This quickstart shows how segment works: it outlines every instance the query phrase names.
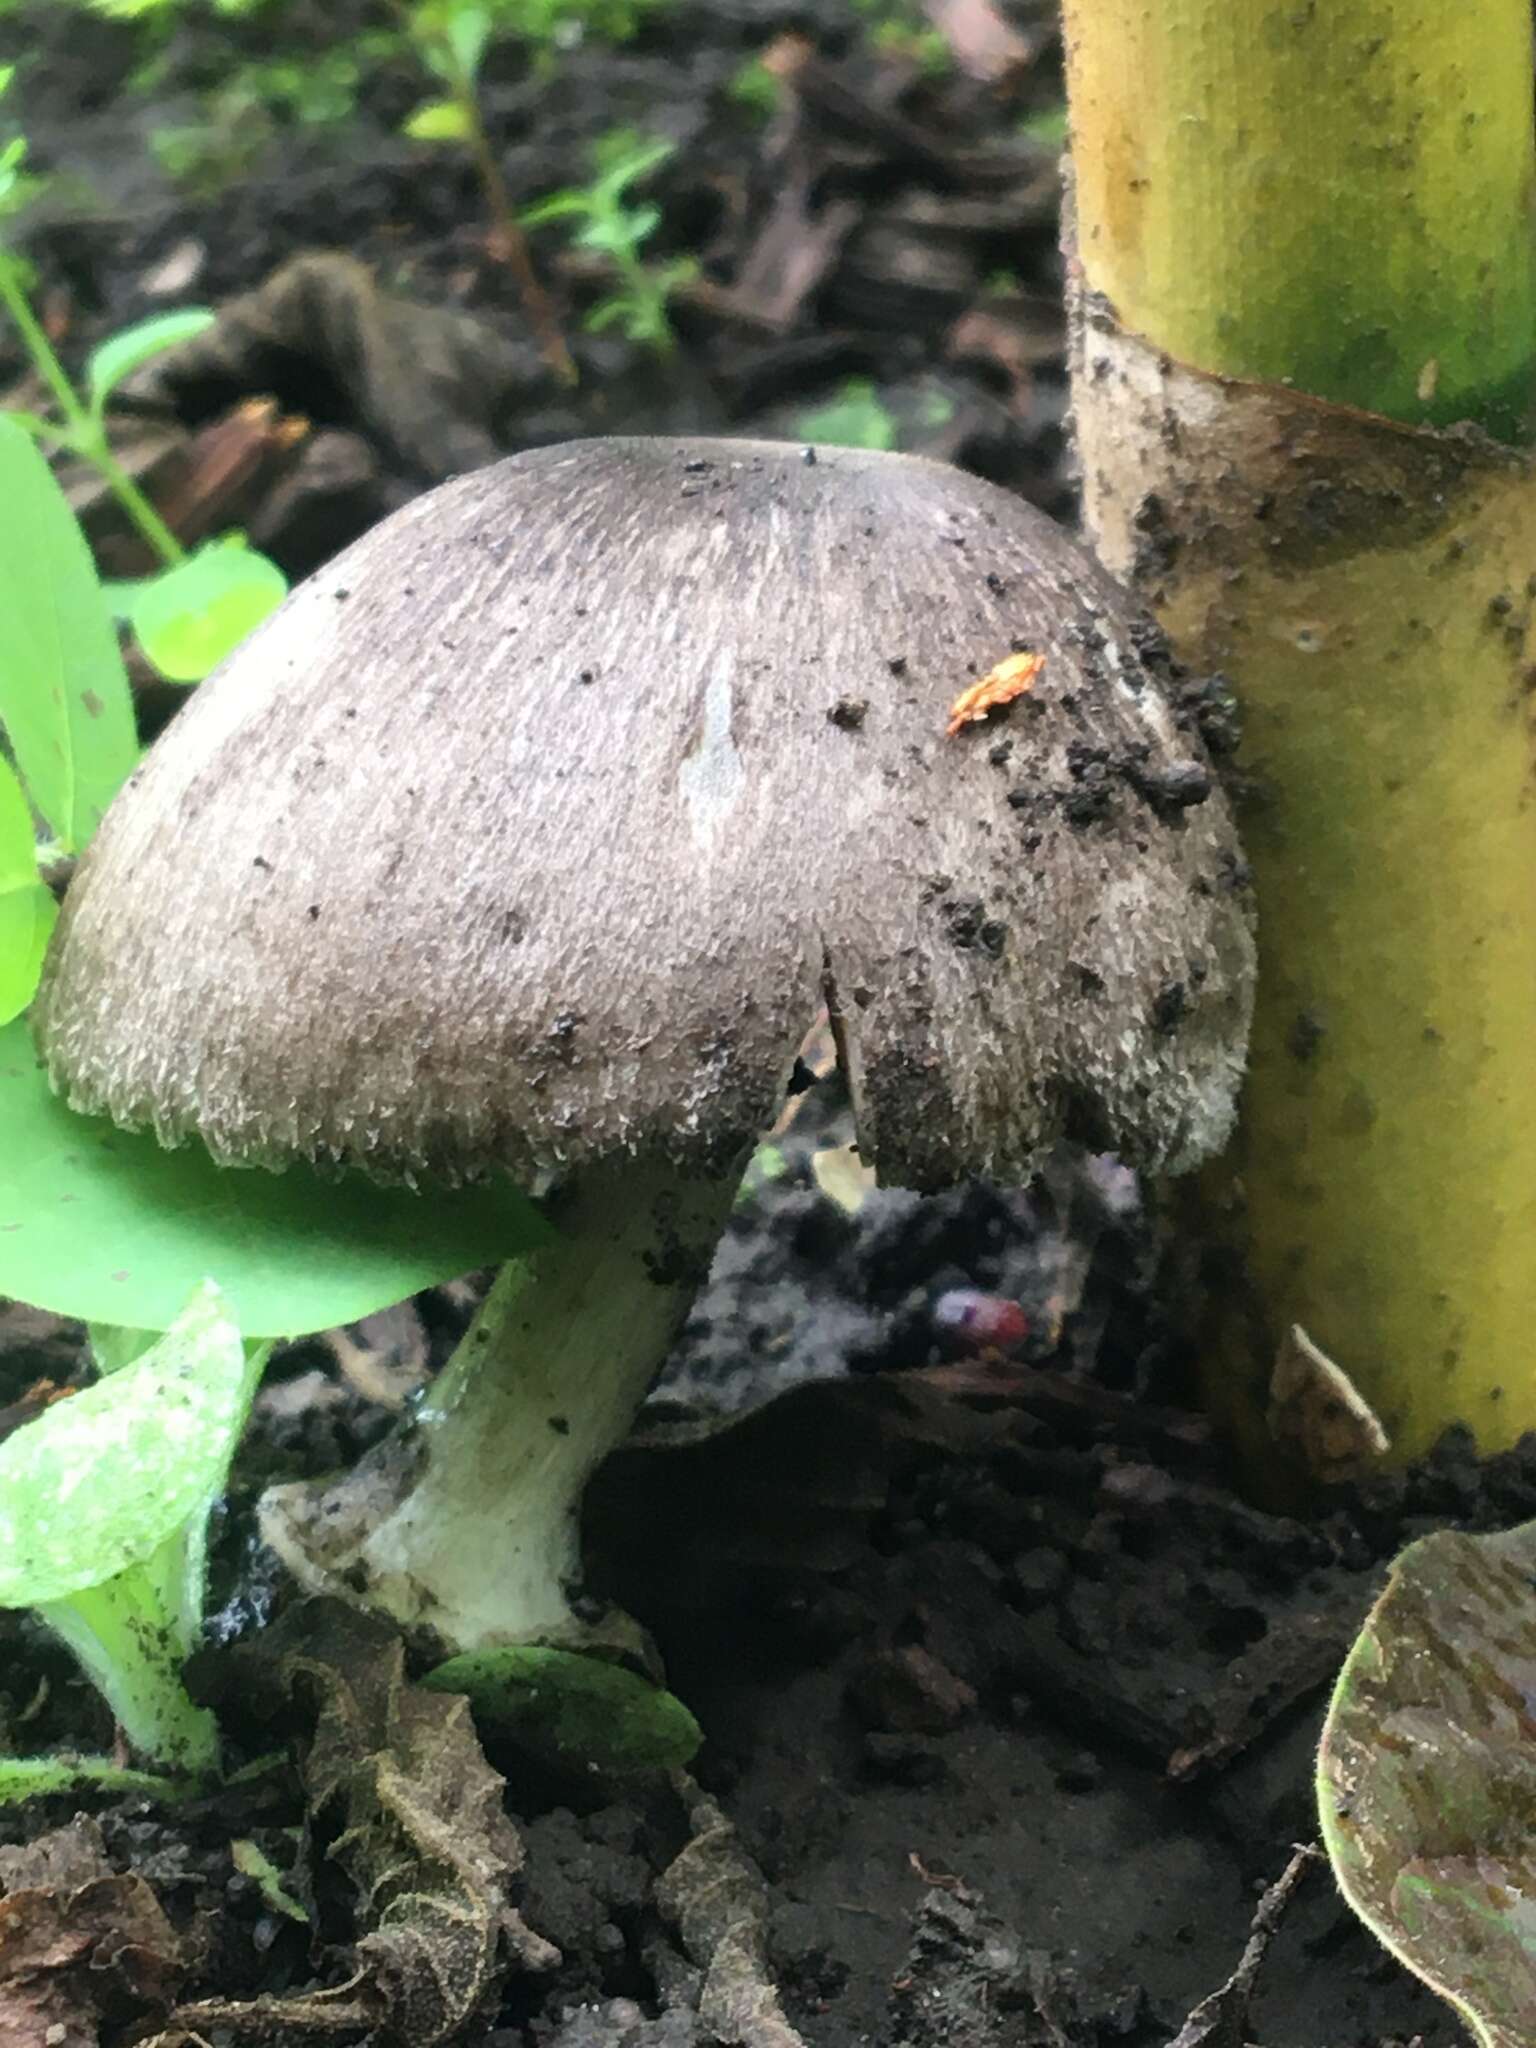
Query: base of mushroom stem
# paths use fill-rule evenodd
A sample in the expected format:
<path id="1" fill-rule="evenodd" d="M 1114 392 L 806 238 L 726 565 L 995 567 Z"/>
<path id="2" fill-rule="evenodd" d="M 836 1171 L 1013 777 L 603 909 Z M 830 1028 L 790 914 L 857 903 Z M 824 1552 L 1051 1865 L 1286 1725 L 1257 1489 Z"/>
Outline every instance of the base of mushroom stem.
<path id="1" fill-rule="evenodd" d="M 620 1652 L 648 1663 L 642 1631 L 619 1611 L 588 1606 L 581 1592 L 579 1506 L 586 1482 L 606 1454 L 620 1443 L 683 1323 L 729 1213 L 736 1181 L 692 1181 L 654 1162 L 622 1161 L 596 1169 L 551 1209 L 559 1240 L 500 1272 L 478 1315 L 415 1413 L 344 1476 L 269 1489 L 260 1506 L 261 1533 L 303 1586 L 385 1612 L 445 1655 L 498 1645 L 531 1642 Z"/>

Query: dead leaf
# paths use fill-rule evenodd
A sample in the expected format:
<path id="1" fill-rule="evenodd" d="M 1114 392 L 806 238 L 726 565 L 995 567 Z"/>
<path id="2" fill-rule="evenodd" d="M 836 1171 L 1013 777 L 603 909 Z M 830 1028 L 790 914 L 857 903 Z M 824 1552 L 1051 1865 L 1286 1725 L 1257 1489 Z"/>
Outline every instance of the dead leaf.
<path id="1" fill-rule="evenodd" d="M 1268 1426 L 1274 1441 L 1294 1448 L 1313 1477 L 1326 1484 L 1339 1483 L 1372 1468 L 1390 1448 L 1388 1433 L 1339 1365 L 1318 1347 L 1300 1325 L 1292 1325 L 1279 1348 L 1271 1381 Z"/>
<path id="2" fill-rule="evenodd" d="M 688 1775 L 678 1772 L 674 1780 L 687 1809 L 692 1838 L 657 1881 L 657 1905 L 676 1930 L 688 1957 L 705 1972 L 698 2003 L 699 2024 L 706 2037 L 730 2048 L 805 2048 L 801 2037 L 787 2021 L 767 1963 L 768 1900 L 765 1881 L 718 1804 L 702 1792 Z"/>
<path id="3" fill-rule="evenodd" d="M 104 2023 L 114 2026 L 162 2014 L 169 2006 L 185 1965 L 181 1945 L 151 1886 L 139 1876 L 116 1874 L 107 1858 L 102 1837 L 94 1820 L 81 1817 L 23 1847 L 0 1850 L 0 2048 L 95 2048 Z"/>
<path id="4" fill-rule="evenodd" d="M 308 251 L 287 261 L 259 286 L 222 304 L 216 325 L 149 364 L 124 387 L 136 399 L 175 399 L 184 387 L 213 381 L 258 394 L 268 386 L 274 361 L 292 363 L 295 377 L 322 382 L 338 394 L 348 419 L 408 470 L 435 479 L 490 462 L 500 451 L 495 429 L 499 419 L 548 386 L 549 374 L 532 347 L 522 348 L 499 327 L 454 308 L 423 305 L 381 288 L 367 266 L 341 251 Z"/>
<path id="5" fill-rule="evenodd" d="M 820 1192 L 850 1216 L 861 1209 L 868 1195 L 877 1185 L 875 1170 L 863 1162 L 856 1144 L 823 1147 L 812 1155 L 811 1165 L 812 1175 Z"/>
<path id="6" fill-rule="evenodd" d="M 268 2039 L 285 2028 L 325 2038 L 364 2029 L 421 2048 L 450 2040 L 494 2002 L 508 1970 L 543 1971 L 559 1961 L 558 1951 L 528 1928 L 510 1902 L 511 1885 L 523 1862 L 522 1844 L 502 1805 L 504 1782 L 484 1760 L 466 1700 L 407 1683 L 401 1639 L 389 1625 L 340 1601 L 312 1599 L 223 1661 L 220 1691 L 263 1714 L 313 1711 L 313 1733 L 301 1762 L 310 1836 L 347 1874 L 355 1900 L 357 1976 L 338 1990 L 281 1999 L 181 2008 L 172 2024 L 198 2034 L 213 2025 Z"/>
<path id="7" fill-rule="evenodd" d="M 993 710 L 1000 708 L 1030 690 L 1045 666 L 1045 657 L 1041 654 L 1018 652 L 1008 656 L 958 696 L 950 707 L 946 737 L 954 738 L 969 724 L 985 720 Z"/>

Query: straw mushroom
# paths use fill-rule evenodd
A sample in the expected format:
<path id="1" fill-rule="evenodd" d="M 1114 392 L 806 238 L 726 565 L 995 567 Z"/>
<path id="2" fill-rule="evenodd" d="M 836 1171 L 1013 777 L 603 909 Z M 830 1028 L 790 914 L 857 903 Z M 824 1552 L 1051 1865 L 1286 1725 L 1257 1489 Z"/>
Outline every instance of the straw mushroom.
<path id="1" fill-rule="evenodd" d="M 1063 1132 L 1156 1168 L 1186 1168 L 1224 1139 L 1240 1070 L 1253 973 L 1248 904 L 1232 824 L 1195 732 L 1161 687 L 1155 634 L 1094 560 L 1029 505 L 962 472 L 910 457 L 750 442 L 605 439 L 527 452 L 420 497 L 303 585 L 189 703 L 112 809 L 69 890 L 35 1019 L 52 1082 L 76 1105 L 245 1166 L 328 1161 L 423 1185 L 507 1171 L 550 1198 L 558 1241 L 504 1274 L 420 1412 L 350 1476 L 268 1495 L 263 1525 L 298 1575 L 432 1631 L 445 1651 L 517 1641 L 582 1642 L 577 1508 L 586 1476 L 626 1430 L 708 1266 L 746 1151 L 775 1114 L 807 1023 L 829 1008 L 866 1158 L 887 1182 L 929 1190 L 977 1173 L 1018 1181 Z"/>

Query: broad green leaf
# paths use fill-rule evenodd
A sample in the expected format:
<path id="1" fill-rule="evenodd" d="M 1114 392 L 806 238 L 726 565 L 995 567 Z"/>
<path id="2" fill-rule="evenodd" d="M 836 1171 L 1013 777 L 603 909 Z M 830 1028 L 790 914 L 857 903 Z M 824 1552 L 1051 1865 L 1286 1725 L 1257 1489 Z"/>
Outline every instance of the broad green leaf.
<path id="1" fill-rule="evenodd" d="M 23 791 L 8 763 L 0 756 L 0 1024 L 8 1023 L 27 1006 L 36 988 L 44 953 L 58 911 L 54 897 L 38 873 L 32 818 Z"/>
<path id="2" fill-rule="evenodd" d="M 508 1183 L 427 1195 L 374 1187 L 355 1174 L 332 1180 L 301 1166 L 282 1174 L 221 1169 L 196 1145 L 167 1152 L 149 1134 L 120 1132 L 104 1118 L 80 1117 L 51 1094 L 22 1022 L 0 1029 L 0 1294 L 83 1320 L 156 1330 L 166 1329 L 201 1276 L 216 1272 L 243 1330 L 252 1338 L 297 1335 L 349 1322 L 432 1285 L 547 1242 L 548 1227 L 529 1201 Z"/>
<path id="3" fill-rule="evenodd" d="M 61 1601 L 142 1564 L 209 1507 L 222 1486 L 249 1406 L 253 1372 L 240 1331 L 218 1287 L 204 1281 L 153 1349 L 134 1364 L 51 1406 L 0 1444 L 0 1607 L 31 1607 Z"/>
<path id="4" fill-rule="evenodd" d="M 1536 1581 L 1536 1521 L 1502 1534 L 1477 1536 L 1442 1530 L 1402 1552 L 1342 1671 L 1329 1709 L 1318 1764 L 1318 1800 L 1325 1845 L 1344 1896 L 1386 1948 L 1454 2006 L 1482 2048 L 1528 2048 L 1536 2036 Z"/>
<path id="5" fill-rule="evenodd" d="M 217 319 L 213 311 L 205 308 L 189 308 L 148 318 L 109 338 L 92 353 L 86 365 L 86 382 L 91 409 L 99 416 L 111 392 L 135 370 L 155 356 L 205 331 Z"/>
<path id="6" fill-rule="evenodd" d="M 415 110 L 402 126 L 402 133 L 411 139 L 426 142 L 461 142 L 469 137 L 471 128 L 467 111 L 461 103 L 452 99 L 441 98 L 424 103 Z"/>
<path id="7" fill-rule="evenodd" d="M 43 456 L 25 430 L 0 416 L 0 715 L 23 783 L 65 851 L 77 852 L 88 842 L 112 796 L 136 763 L 138 753 L 130 691 L 110 617 L 85 540 Z"/>
<path id="8" fill-rule="evenodd" d="M 127 591 L 130 625 L 146 656 L 164 678 L 177 683 L 201 682 L 287 595 L 287 580 L 274 562 L 240 542 L 226 539 L 205 544 L 184 561 Z"/>
<path id="9" fill-rule="evenodd" d="M 431 1670 L 420 1682 L 426 1689 L 465 1694 L 478 1721 L 543 1758 L 570 1767 L 625 1773 L 678 1768 L 690 1761 L 702 1742 L 702 1731 L 692 1713 L 676 1696 L 621 1667 L 592 1656 L 541 1646 L 508 1646 L 464 1653 Z"/>

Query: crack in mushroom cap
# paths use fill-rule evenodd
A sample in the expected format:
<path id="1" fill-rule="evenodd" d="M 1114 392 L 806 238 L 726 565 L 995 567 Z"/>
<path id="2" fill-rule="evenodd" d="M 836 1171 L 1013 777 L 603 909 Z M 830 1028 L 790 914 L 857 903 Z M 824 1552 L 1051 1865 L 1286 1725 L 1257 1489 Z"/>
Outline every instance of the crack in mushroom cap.
<path id="1" fill-rule="evenodd" d="M 1253 979 L 1249 912 L 1232 823 L 1199 750 L 1143 661 L 1147 622 L 1094 560 L 1031 506 L 966 474 L 918 458 L 751 442 L 605 439 L 526 452 L 421 496 L 305 583 L 188 704 L 113 806 L 70 887 L 35 1016 L 50 1077 L 74 1105 L 242 1163 L 350 1162 L 382 1178 L 462 1180 L 499 1167 L 527 1180 L 625 1149 L 717 1169 L 771 1120 L 803 1030 L 827 1000 L 845 1051 L 862 1149 L 890 1182 L 930 1188 L 974 1172 L 1019 1178 L 1063 1130 L 1152 1165 L 1185 1166 L 1223 1140 L 1239 1075 Z M 950 702 L 1014 648 L 1043 653 L 1044 673 L 1007 713 L 945 738 Z"/>

